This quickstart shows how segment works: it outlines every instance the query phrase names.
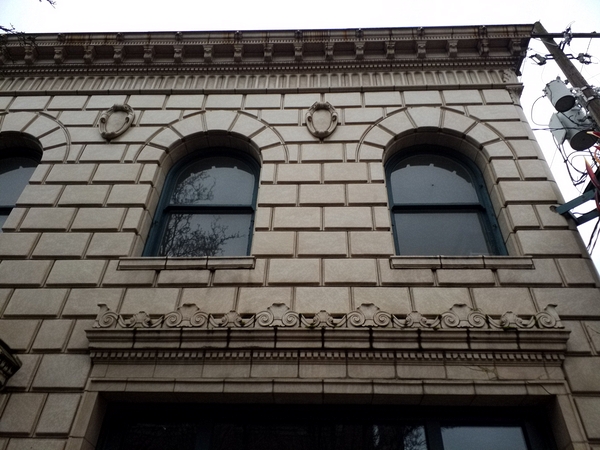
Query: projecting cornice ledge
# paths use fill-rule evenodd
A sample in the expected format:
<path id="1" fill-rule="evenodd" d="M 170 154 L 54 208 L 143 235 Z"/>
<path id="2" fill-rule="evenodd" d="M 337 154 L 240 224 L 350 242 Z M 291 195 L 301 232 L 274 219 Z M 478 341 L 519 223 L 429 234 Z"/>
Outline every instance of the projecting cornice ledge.
<path id="1" fill-rule="evenodd" d="M 87 330 L 92 358 L 99 361 L 128 359 L 137 360 L 205 359 L 215 352 L 226 352 L 225 358 L 248 357 L 257 350 L 273 352 L 281 357 L 291 351 L 298 357 L 310 357 L 309 353 L 316 351 L 355 352 L 382 352 L 406 359 L 467 359 L 508 361 L 523 360 L 534 362 L 559 363 L 563 360 L 569 333 L 563 326 L 553 306 L 549 305 L 545 310 L 527 318 L 508 312 L 495 319 L 463 304 L 454 305 L 450 310 L 434 317 L 426 317 L 415 311 L 403 317 L 382 311 L 374 304 L 362 304 L 356 310 L 341 316 L 335 316 L 323 311 L 310 315 L 296 313 L 283 304 L 274 304 L 264 311 L 245 317 L 234 311 L 226 314 L 210 314 L 200 311 L 196 305 L 187 304 L 170 313 L 154 318 L 143 312 L 127 317 L 112 312 L 103 304 L 92 330 Z"/>
<path id="2" fill-rule="evenodd" d="M 533 25 L 511 25 L 507 26 L 488 26 L 374 29 L 221 32 L 82 34 L 47 34 L 25 37 L 8 35 L 0 36 L 0 65 L 6 71 L 34 72 L 43 71 L 138 71 L 141 66 L 147 71 L 224 70 L 314 70 L 318 68 L 357 68 L 424 67 L 428 66 L 465 67 L 481 64 L 518 68 L 525 55 Z"/>

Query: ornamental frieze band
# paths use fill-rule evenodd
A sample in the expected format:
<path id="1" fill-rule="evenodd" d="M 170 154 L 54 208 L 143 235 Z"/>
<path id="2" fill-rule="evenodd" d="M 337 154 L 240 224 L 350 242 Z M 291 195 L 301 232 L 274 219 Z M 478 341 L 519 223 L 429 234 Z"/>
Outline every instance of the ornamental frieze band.
<path id="1" fill-rule="evenodd" d="M 113 312 L 104 304 L 100 304 L 100 311 L 93 326 L 95 328 L 117 328 L 121 329 L 142 328 L 168 329 L 173 328 L 223 329 L 232 328 L 272 328 L 276 327 L 304 329 L 341 328 L 351 329 L 356 328 L 416 329 L 475 329 L 486 330 L 521 329 L 564 329 L 554 305 L 548 305 L 544 310 L 530 317 L 521 317 L 510 311 L 506 312 L 497 320 L 464 304 L 456 304 L 449 310 L 435 317 L 427 317 L 415 310 L 404 317 L 380 310 L 376 305 L 369 303 L 361 304 L 356 310 L 343 315 L 334 315 L 322 310 L 312 315 L 296 313 L 283 303 L 275 303 L 263 311 L 250 315 L 241 315 L 235 311 L 224 314 L 212 314 L 201 311 L 196 304 L 184 304 L 176 310 L 156 318 L 151 318 L 145 311 L 127 317 Z"/>

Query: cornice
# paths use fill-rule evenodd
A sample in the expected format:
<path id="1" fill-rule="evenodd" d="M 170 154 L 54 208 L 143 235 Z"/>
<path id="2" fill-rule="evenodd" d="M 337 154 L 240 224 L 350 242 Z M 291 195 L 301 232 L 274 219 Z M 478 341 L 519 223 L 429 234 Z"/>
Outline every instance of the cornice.
<path id="1" fill-rule="evenodd" d="M 517 70 L 523 60 L 533 25 L 511 25 L 505 26 L 321 30 L 212 32 L 51 34 L 17 36 L 3 35 L 0 41 L 0 71 L 6 74 L 89 73 L 179 73 L 244 71 L 249 72 L 330 71 L 359 70 L 389 70 L 395 68 L 414 68 L 495 66 Z"/>
<path id="2" fill-rule="evenodd" d="M 96 361 L 195 362 L 201 361 L 244 362 L 276 361 L 280 363 L 303 361 L 317 363 L 321 361 L 370 364 L 399 361 L 422 361 L 457 362 L 465 360 L 500 363 L 562 364 L 570 331 L 565 330 L 552 304 L 532 317 L 524 318 L 508 312 L 495 319 L 463 304 L 454 305 L 450 310 L 434 317 L 426 317 L 415 311 L 403 317 L 382 311 L 374 304 L 363 304 L 354 311 L 341 316 L 334 316 L 324 311 L 309 315 L 295 313 L 283 304 L 276 304 L 256 314 L 243 316 L 234 311 L 226 314 L 210 314 L 200 311 L 196 305 L 186 304 L 172 312 L 153 319 L 144 312 L 127 317 L 114 313 L 103 304 L 92 330 L 86 330 L 91 357 Z"/>

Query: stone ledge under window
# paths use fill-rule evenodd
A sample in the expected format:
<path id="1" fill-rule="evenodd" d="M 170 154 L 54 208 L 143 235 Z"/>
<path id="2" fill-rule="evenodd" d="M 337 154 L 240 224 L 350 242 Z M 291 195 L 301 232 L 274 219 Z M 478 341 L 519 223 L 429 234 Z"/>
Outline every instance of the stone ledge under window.
<path id="1" fill-rule="evenodd" d="M 423 268 L 436 269 L 534 269 L 533 257 L 528 256 L 517 257 L 503 256 L 459 256 L 455 257 L 451 256 L 390 256 L 390 267 L 393 269 Z"/>
<path id="2" fill-rule="evenodd" d="M 132 257 L 120 258 L 118 266 L 118 270 L 177 270 L 198 269 L 202 270 L 229 269 L 253 269 L 255 265 L 255 257 L 251 256 L 233 257 L 214 257 L 191 257 L 187 258 L 175 257 Z"/>

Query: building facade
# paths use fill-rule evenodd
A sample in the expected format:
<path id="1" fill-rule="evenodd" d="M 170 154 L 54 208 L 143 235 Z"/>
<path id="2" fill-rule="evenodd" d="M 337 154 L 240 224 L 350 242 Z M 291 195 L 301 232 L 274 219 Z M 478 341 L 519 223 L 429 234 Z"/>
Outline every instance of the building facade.
<path id="1" fill-rule="evenodd" d="M 574 450 L 600 448 L 600 299 L 597 274 L 574 226 L 552 209 L 563 201 L 518 102 L 522 87 L 517 78 L 533 25 L 507 26 L 301 31 L 80 34 L 41 35 L 32 40 L 3 36 L 0 57 L 0 287 L 3 389 L 0 395 L 0 449 L 283 448 L 445 450 L 469 448 Z"/>

